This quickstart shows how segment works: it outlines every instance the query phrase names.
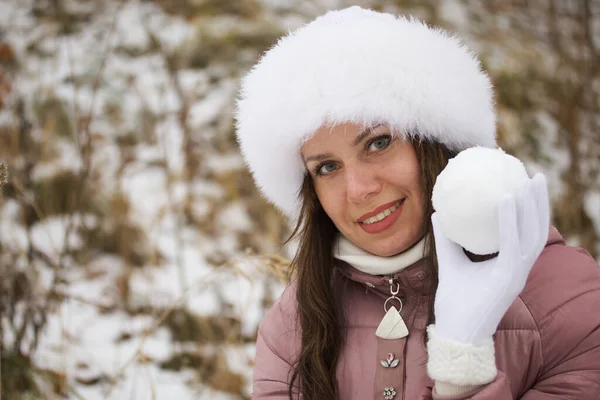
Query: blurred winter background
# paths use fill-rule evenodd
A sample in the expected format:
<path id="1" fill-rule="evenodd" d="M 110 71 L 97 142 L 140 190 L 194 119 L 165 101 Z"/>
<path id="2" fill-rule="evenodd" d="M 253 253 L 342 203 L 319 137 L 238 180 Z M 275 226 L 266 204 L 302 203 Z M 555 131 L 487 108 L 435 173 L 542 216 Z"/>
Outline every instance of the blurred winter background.
<path id="1" fill-rule="evenodd" d="M 0 157 L 9 171 L 0 206 L 0 334 L 2 399 L 249 399 L 256 328 L 262 316 L 282 290 L 289 253 L 281 244 L 290 230 L 285 221 L 261 199 L 246 172 L 234 140 L 234 99 L 239 79 L 277 37 L 328 10 L 355 4 L 396 13 L 412 14 L 460 33 L 479 53 L 496 84 L 500 145 L 525 161 L 530 172 L 543 171 L 549 178 L 555 224 L 571 243 L 584 245 L 597 259 L 600 252 L 600 0 L 487 1 L 469 0 L 361 1 L 222 0 L 0 0 Z"/>

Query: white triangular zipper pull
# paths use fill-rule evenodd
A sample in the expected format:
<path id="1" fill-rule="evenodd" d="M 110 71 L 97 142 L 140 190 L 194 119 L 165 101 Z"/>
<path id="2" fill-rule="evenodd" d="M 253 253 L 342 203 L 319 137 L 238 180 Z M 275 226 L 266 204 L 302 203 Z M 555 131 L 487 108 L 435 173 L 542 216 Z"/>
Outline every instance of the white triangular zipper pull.
<path id="1" fill-rule="evenodd" d="M 401 316 L 397 309 L 392 305 L 387 312 L 380 323 L 376 331 L 376 335 L 380 338 L 389 340 L 398 339 L 408 336 L 408 329 Z"/>

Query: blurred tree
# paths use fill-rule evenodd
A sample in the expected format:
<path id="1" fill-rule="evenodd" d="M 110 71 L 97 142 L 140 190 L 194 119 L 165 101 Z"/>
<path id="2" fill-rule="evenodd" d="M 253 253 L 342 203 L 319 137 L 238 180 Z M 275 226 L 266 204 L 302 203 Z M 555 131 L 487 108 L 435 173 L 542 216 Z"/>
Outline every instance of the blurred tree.
<path id="1" fill-rule="evenodd" d="M 540 164 L 542 169 L 559 169 L 560 187 L 554 191 L 553 220 L 565 237 L 576 239 L 597 258 L 600 254 L 600 205 L 593 206 L 600 196 L 600 182 L 598 175 L 600 166 L 600 3 L 592 0 L 548 0 L 544 1 L 514 1 L 466 2 L 471 21 L 477 21 L 468 29 L 475 33 L 496 84 L 499 113 L 500 142 L 527 161 Z M 566 155 L 564 165 L 556 165 L 557 153 Z"/>

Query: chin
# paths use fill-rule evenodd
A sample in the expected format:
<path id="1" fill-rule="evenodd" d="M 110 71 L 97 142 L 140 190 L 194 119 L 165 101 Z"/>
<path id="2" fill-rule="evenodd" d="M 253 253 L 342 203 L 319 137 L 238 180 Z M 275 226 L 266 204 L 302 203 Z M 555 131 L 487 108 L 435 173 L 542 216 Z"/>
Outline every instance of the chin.
<path id="1" fill-rule="evenodd" d="M 401 253 L 407 249 L 408 248 L 399 248 L 395 249 L 382 249 L 380 252 L 378 248 L 376 251 L 372 251 L 370 252 L 374 254 L 381 257 L 390 257 L 398 254 Z"/>
<path id="2" fill-rule="evenodd" d="M 383 244 L 378 245 L 373 243 L 371 246 L 362 247 L 368 252 L 381 257 L 388 257 L 396 255 L 406 250 L 410 247 L 410 244 L 403 245 L 401 244 Z"/>
<path id="3" fill-rule="evenodd" d="M 404 252 L 414 246 L 424 236 L 418 232 L 420 231 L 410 232 L 399 232 L 394 236 L 374 241 L 367 238 L 364 242 L 366 245 L 365 250 L 378 256 L 385 257 L 394 256 Z"/>

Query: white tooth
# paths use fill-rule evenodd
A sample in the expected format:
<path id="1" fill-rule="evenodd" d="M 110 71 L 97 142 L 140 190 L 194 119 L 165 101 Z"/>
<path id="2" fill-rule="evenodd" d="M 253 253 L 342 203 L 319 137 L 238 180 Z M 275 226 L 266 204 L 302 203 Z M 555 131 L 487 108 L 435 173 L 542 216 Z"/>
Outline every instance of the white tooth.
<path id="1" fill-rule="evenodd" d="M 401 205 L 403 201 L 399 201 L 399 202 L 375 216 L 367 219 L 363 221 L 363 224 L 370 224 L 381 221 L 382 220 L 396 210 Z"/>

